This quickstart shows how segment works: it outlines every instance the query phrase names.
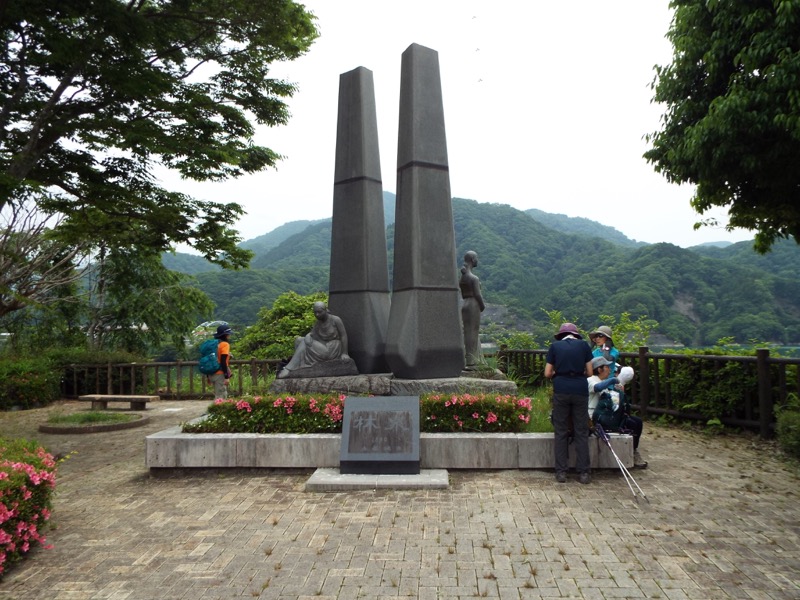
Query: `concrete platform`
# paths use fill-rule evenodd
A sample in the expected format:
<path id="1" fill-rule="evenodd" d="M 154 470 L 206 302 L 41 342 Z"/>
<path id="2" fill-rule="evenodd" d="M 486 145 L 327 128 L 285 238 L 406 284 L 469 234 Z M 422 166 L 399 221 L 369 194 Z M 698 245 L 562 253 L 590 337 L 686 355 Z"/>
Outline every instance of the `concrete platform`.
<path id="1" fill-rule="evenodd" d="M 334 468 L 320 468 L 315 471 L 305 484 L 304 491 L 321 492 L 355 490 L 400 489 L 406 490 L 415 489 L 446 489 L 449 484 L 449 478 L 447 470 L 441 469 L 422 469 L 418 475 L 343 474 Z"/>
<path id="2" fill-rule="evenodd" d="M 178 426 L 146 436 L 146 465 L 151 469 L 179 468 L 338 468 L 340 459 L 341 434 L 184 434 Z M 420 438 L 420 467 L 426 469 L 553 469 L 553 433 L 506 434 L 476 433 L 445 433 L 437 434 L 421 433 Z M 616 460 L 607 447 L 597 437 L 590 437 L 589 443 L 591 466 L 595 469 L 619 469 Z M 610 434 L 613 449 L 627 468 L 633 468 L 633 439 L 631 435 Z M 570 446 L 570 466 L 574 466 L 575 460 L 574 448 Z"/>

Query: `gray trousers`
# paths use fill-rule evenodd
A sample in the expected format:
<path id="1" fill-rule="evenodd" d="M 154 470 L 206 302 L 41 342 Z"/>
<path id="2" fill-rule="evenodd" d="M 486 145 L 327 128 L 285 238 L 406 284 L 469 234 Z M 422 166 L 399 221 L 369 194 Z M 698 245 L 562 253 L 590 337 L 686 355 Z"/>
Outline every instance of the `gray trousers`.
<path id="1" fill-rule="evenodd" d="M 220 398 L 226 399 L 228 394 L 228 387 L 225 383 L 225 377 L 223 373 L 216 373 L 209 378 L 213 385 L 214 391 L 214 395 L 215 399 Z"/>
<path id="2" fill-rule="evenodd" d="M 571 425 L 573 430 L 572 435 L 576 453 L 576 471 L 580 473 L 590 471 L 590 462 L 588 442 L 588 395 L 554 394 L 552 420 L 555 433 L 554 446 L 554 459 L 556 472 L 567 471 L 569 454 L 570 433 Z"/>

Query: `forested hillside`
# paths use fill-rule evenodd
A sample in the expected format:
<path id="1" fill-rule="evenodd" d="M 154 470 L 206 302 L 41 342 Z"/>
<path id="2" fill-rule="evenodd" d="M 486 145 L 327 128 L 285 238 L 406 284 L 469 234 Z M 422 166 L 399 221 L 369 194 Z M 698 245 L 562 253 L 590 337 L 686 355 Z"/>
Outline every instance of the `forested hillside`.
<path id="1" fill-rule="evenodd" d="M 569 217 L 565 215 L 549 213 L 536 209 L 529 209 L 524 212 L 547 227 L 567 233 L 584 236 L 599 237 L 614 243 L 632 248 L 647 245 L 643 242 L 637 242 L 628 238 L 616 229 L 582 217 Z"/>
<path id="2" fill-rule="evenodd" d="M 689 345 L 711 344 L 730 335 L 741 343 L 754 339 L 787 343 L 800 341 L 800 279 L 792 268 L 800 256 L 797 246 L 779 244 L 772 255 L 756 256 L 749 242 L 724 248 L 704 247 L 684 249 L 668 244 L 643 245 L 614 235 L 597 223 L 601 237 L 566 232 L 577 224 L 558 214 L 549 228 L 530 215 L 505 205 L 454 199 L 453 204 L 458 263 L 466 250 L 475 250 L 480 258 L 476 273 L 481 279 L 486 302 L 507 307 L 516 320 L 542 337 L 550 327 L 542 309 L 559 311 L 585 328 L 598 324 L 599 315 L 629 313 L 634 317 L 645 316 L 659 321 L 659 332 L 671 339 Z M 290 289 L 303 294 L 327 289 L 331 221 L 310 222 L 264 252 L 251 245 L 256 254 L 249 272 L 216 271 L 196 274 L 198 284 L 218 305 L 216 316 L 243 326 L 254 322 L 259 308 L 270 306 L 278 294 Z M 387 246 L 392 260 L 393 227 L 387 227 Z M 393 195 L 386 195 L 387 211 L 393 212 Z"/>
<path id="3" fill-rule="evenodd" d="M 792 240 L 780 239 L 775 242 L 770 252 L 764 255 L 753 252 L 753 241 L 735 243 L 724 247 L 704 246 L 693 247 L 692 250 L 704 256 L 733 261 L 740 265 L 766 271 L 776 276 L 792 279 L 800 277 L 800 265 L 797 260 L 800 256 L 800 246 Z"/>

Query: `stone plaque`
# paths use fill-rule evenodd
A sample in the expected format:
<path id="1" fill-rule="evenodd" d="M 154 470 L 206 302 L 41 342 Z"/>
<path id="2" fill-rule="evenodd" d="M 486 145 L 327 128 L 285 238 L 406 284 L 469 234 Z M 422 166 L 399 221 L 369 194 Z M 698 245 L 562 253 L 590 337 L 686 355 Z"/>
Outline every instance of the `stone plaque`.
<path id="1" fill-rule="evenodd" d="M 420 474 L 419 396 L 400 397 L 347 397 L 345 401 L 340 459 L 340 474 Z"/>

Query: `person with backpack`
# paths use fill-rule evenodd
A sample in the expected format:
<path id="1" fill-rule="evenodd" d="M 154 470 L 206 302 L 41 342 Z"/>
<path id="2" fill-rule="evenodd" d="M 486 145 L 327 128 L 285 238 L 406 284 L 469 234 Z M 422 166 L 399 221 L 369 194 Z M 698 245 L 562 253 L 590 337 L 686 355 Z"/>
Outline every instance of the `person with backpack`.
<path id="1" fill-rule="evenodd" d="M 590 403 L 594 400 L 594 405 L 592 409 L 592 421 L 599 424 L 605 431 L 610 432 L 630 433 L 633 437 L 634 455 L 634 468 L 646 468 L 648 464 L 639 451 L 639 444 L 643 429 L 643 420 L 630 414 L 631 406 L 620 384 L 620 380 L 616 377 L 611 376 L 612 363 L 602 356 L 592 359 L 593 375 L 588 380 Z"/>
<path id="2" fill-rule="evenodd" d="M 232 330 L 226 323 L 218 326 L 214 339 L 217 343 L 215 353 L 200 357 L 200 370 L 205 373 L 213 386 L 215 398 L 227 398 L 229 382 L 232 375 L 230 364 L 230 345 L 229 340 Z M 201 356 L 205 350 L 211 350 L 211 339 L 201 345 Z"/>

